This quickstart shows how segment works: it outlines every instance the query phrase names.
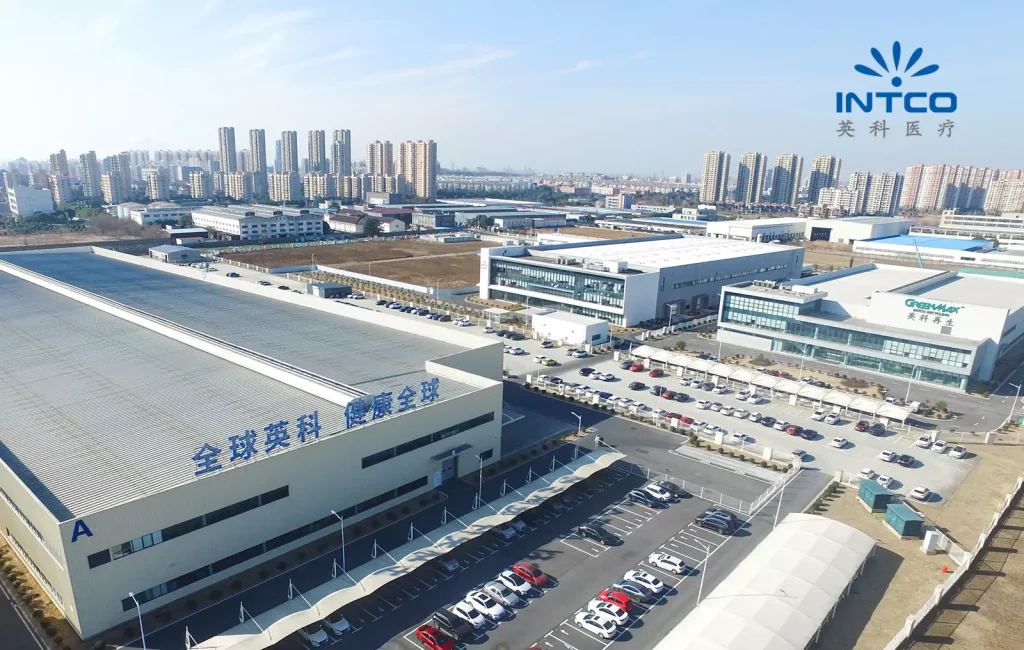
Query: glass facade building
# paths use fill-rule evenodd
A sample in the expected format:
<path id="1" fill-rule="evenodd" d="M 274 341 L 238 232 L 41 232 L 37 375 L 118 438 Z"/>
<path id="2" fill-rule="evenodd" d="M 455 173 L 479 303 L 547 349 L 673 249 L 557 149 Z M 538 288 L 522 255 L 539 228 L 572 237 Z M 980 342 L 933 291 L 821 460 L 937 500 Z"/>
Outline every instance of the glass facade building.
<path id="1" fill-rule="evenodd" d="M 622 324 L 623 315 L 614 311 L 599 309 L 605 307 L 621 310 L 624 306 L 625 279 L 587 273 L 579 269 L 542 267 L 501 259 L 491 261 L 491 285 L 549 295 L 551 300 L 523 295 L 519 293 L 495 290 L 490 293 L 493 299 L 522 303 L 532 307 L 550 307 L 586 316 L 601 318 L 616 324 Z M 586 307 L 573 304 L 567 300 L 588 303 L 596 307 Z"/>

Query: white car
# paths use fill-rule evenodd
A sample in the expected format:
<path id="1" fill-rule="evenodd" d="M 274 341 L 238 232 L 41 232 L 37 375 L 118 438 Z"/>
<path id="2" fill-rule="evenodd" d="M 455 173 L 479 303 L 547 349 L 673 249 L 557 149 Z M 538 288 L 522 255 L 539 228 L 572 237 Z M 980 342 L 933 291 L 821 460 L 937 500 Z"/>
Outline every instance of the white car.
<path id="1" fill-rule="evenodd" d="M 483 333 L 490 334 L 494 334 L 495 330 L 492 326 L 487 326 L 483 328 Z"/>
<path id="2" fill-rule="evenodd" d="M 847 446 L 848 442 L 847 438 L 839 437 L 834 437 L 830 443 L 830 447 L 831 446 L 838 449 L 843 449 Z"/>
<path id="3" fill-rule="evenodd" d="M 838 414 L 834 413 L 829 413 L 823 420 L 826 424 L 835 425 L 840 423 L 840 418 Z"/>
<path id="4" fill-rule="evenodd" d="M 817 421 L 822 421 L 826 414 L 825 410 L 818 409 L 810 416 L 812 420 Z"/>
<path id="5" fill-rule="evenodd" d="M 931 447 L 931 451 L 935 452 L 940 454 L 945 452 L 949 446 L 945 441 L 941 440 L 936 440 Z"/>
<path id="6" fill-rule="evenodd" d="M 300 628 L 299 633 L 302 638 L 314 647 L 318 647 L 327 644 L 330 640 L 328 635 L 318 623 L 313 623 Z"/>
<path id="7" fill-rule="evenodd" d="M 731 406 L 725 405 L 718 410 L 723 415 L 730 416 L 734 413 L 735 409 Z"/>
<path id="8" fill-rule="evenodd" d="M 696 420 L 690 425 L 690 429 L 694 431 L 699 431 L 703 430 L 708 427 L 708 423 L 704 421 Z"/>
<path id="9" fill-rule="evenodd" d="M 964 446 L 958 445 L 951 447 L 949 453 L 950 457 L 957 459 L 962 459 L 966 457 L 967 453 L 967 450 Z"/>
<path id="10" fill-rule="evenodd" d="M 503 348 L 503 353 L 506 354 L 512 354 L 513 350 L 512 346 L 505 345 Z"/>
<path id="11" fill-rule="evenodd" d="M 761 395 L 756 393 L 748 397 L 746 401 L 751 404 L 755 404 L 756 405 L 761 403 L 763 399 Z"/>
<path id="12" fill-rule="evenodd" d="M 513 520 L 509 523 L 514 530 L 515 530 L 517 534 L 523 534 L 529 529 L 526 523 L 519 518 Z"/>
<path id="13" fill-rule="evenodd" d="M 511 353 L 514 355 L 522 355 L 526 354 L 526 352 L 523 348 L 516 346 L 517 347 L 513 347 Z"/>
<path id="14" fill-rule="evenodd" d="M 472 326 L 472 322 L 468 320 L 463 319 L 463 320 L 454 321 L 460 327 L 467 327 Z"/>
<path id="15" fill-rule="evenodd" d="M 647 561 L 653 566 L 665 571 L 675 574 L 683 574 L 686 570 L 686 566 L 683 560 L 677 557 L 664 553 L 656 552 L 650 554 Z"/>
<path id="16" fill-rule="evenodd" d="M 697 402 L 697 406 L 699 409 L 706 410 L 710 408 L 712 403 L 708 400 L 700 400 Z"/>
<path id="17" fill-rule="evenodd" d="M 773 429 L 780 431 L 785 431 L 790 425 L 789 423 L 783 420 L 777 420 L 773 426 Z"/>
<path id="18" fill-rule="evenodd" d="M 928 449 L 931 447 L 932 443 L 931 437 L 927 435 L 924 435 L 919 437 L 915 443 L 917 447 L 924 449 Z"/>
<path id="19" fill-rule="evenodd" d="M 593 599 L 587 604 L 587 609 L 590 613 L 608 618 L 617 625 L 624 625 L 628 620 L 628 613 L 617 605 L 597 599 Z"/>
<path id="20" fill-rule="evenodd" d="M 862 468 L 859 473 L 859 478 L 863 480 L 870 480 L 875 479 L 876 473 L 873 469 L 869 468 Z"/>
<path id="21" fill-rule="evenodd" d="M 748 420 L 752 422 L 760 422 L 762 415 L 758 412 L 751 412 L 748 417 Z"/>
<path id="22" fill-rule="evenodd" d="M 533 362 L 538 364 L 542 364 L 548 359 L 546 356 L 542 355 L 538 355 L 534 357 Z"/>
<path id="23" fill-rule="evenodd" d="M 694 379 L 690 380 L 689 385 L 692 388 L 700 388 L 704 381 L 698 378 Z"/>
<path id="24" fill-rule="evenodd" d="M 486 624 L 486 620 L 476 609 L 473 605 L 465 599 L 454 604 L 451 609 L 454 614 L 468 623 L 475 629 L 483 628 Z"/>
<path id="25" fill-rule="evenodd" d="M 336 611 L 321 621 L 322 626 L 323 626 L 332 633 L 338 636 L 340 636 L 351 629 L 351 625 L 344 617 L 341 611 Z"/>
<path id="26" fill-rule="evenodd" d="M 643 489 L 658 500 L 662 502 L 667 503 L 672 501 L 672 495 L 666 490 L 655 484 L 650 484 Z"/>
<path id="27" fill-rule="evenodd" d="M 603 639 L 610 639 L 617 633 L 617 628 L 614 622 L 610 618 L 589 612 L 580 612 L 575 615 L 574 623 L 580 628 Z"/>
<path id="28" fill-rule="evenodd" d="M 736 444 L 740 444 L 746 442 L 747 438 L 746 435 L 740 432 L 733 432 L 729 437 L 730 441 Z"/>
<path id="29" fill-rule="evenodd" d="M 496 581 L 490 581 L 484 584 L 483 589 L 485 591 L 499 603 L 505 607 L 512 608 L 519 604 L 520 600 L 516 593 L 500 582 Z"/>
<path id="30" fill-rule="evenodd" d="M 724 406 L 720 403 L 718 402 L 714 402 L 710 405 L 709 409 L 716 412 L 720 412 Z"/>
<path id="31" fill-rule="evenodd" d="M 747 418 L 749 414 L 748 410 L 742 409 L 735 409 L 732 416 L 739 418 Z"/>
<path id="32" fill-rule="evenodd" d="M 588 354 L 585 350 L 577 350 L 573 352 L 571 356 L 575 358 L 585 358 L 589 355 Z"/>
<path id="33" fill-rule="evenodd" d="M 711 390 L 715 394 L 723 394 L 727 392 L 727 388 L 723 385 L 717 385 Z"/>
<path id="34" fill-rule="evenodd" d="M 623 577 L 624 581 L 630 581 L 635 582 L 651 590 L 655 595 L 659 594 L 664 590 L 665 586 L 658 578 L 648 573 L 641 570 L 632 570 L 625 573 Z"/>
<path id="35" fill-rule="evenodd" d="M 881 474 L 875 479 L 878 484 L 887 489 L 889 489 L 893 482 L 893 478 L 887 475 Z"/>
<path id="36" fill-rule="evenodd" d="M 724 435 L 728 434 L 727 430 L 723 428 L 713 424 L 707 424 L 704 429 L 706 433 L 714 435 L 720 432 Z"/>
<path id="37" fill-rule="evenodd" d="M 923 486 L 917 486 L 907 495 L 911 498 L 920 501 L 924 502 L 928 500 L 931 495 L 930 491 L 927 487 Z"/>
<path id="38" fill-rule="evenodd" d="M 745 390 L 744 390 L 737 392 L 735 396 L 737 400 L 746 400 L 750 397 L 750 392 Z"/>
<path id="39" fill-rule="evenodd" d="M 887 462 L 895 462 L 899 455 L 891 450 L 883 450 L 879 455 L 880 459 Z"/>
<path id="40" fill-rule="evenodd" d="M 521 597 L 527 597 L 532 591 L 533 587 L 521 577 L 511 570 L 506 570 L 497 576 L 497 580 Z"/>
<path id="41" fill-rule="evenodd" d="M 668 411 L 664 409 L 653 409 L 652 411 L 652 415 L 657 418 L 660 418 L 668 413 Z"/>
<path id="42" fill-rule="evenodd" d="M 469 603 L 478 613 L 493 621 L 498 621 L 506 616 L 506 611 L 502 605 L 481 589 L 468 592 L 465 598 L 465 602 Z"/>

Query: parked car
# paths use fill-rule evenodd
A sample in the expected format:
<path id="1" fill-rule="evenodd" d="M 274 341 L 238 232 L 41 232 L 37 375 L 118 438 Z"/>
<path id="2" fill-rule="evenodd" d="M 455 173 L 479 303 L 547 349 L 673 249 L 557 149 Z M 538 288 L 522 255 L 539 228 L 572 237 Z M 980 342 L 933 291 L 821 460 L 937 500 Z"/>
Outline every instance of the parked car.
<path id="1" fill-rule="evenodd" d="M 675 497 L 678 498 L 687 498 L 691 495 L 679 486 L 672 482 L 668 481 L 657 481 L 656 484 L 663 489 L 667 491 Z"/>
<path id="2" fill-rule="evenodd" d="M 610 618 L 598 615 L 588 611 L 581 611 L 576 614 L 574 618 L 574 623 L 581 629 L 602 639 L 610 639 L 614 637 L 617 631 L 617 626 Z"/>
<path id="3" fill-rule="evenodd" d="M 436 627 L 457 641 L 464 642 L 473 636 L 474 632 L 474 627 L 447 609 L 439 609 L 433 614 L 431 622 Z"/>
<path id="4" fill-rule="evenodd" d="M 626 572 L 623 577 L 624 581 L 634 582 L 644 586 L 650 590 L 653 594 L 658 595 L 665 589 L 664 583 L 655 576 L 642 570 L 635 569 Z"/>
<path id="5" fill-rule="evenodd" d="M 890 450 L 883 450 L 879 455 L 880 459 L 887 462 L 896 462 L 899 455 L 894 452 Z"/>
<path id="6" fill-rule="evenodd" d="M 837 425 L 841 422 L 839 414 L 833 412 L 826 415 L 823 421 L 827 424 L 832 425 Z"/>
<path id="7" fill-rule="evenodd" d="M 893 483 L 893 478 L 887 475 L 880 474 L 875 479 L 878 484 L 887 489 L 889 489 Z"/>
<path id="8" fill-rule="evenodd" d="M 711 530 L 719 534 L 729 536 L 732 532 L 732 526 L 727 520 L 708 513 L 703 513 L 695 517 L 694 524 L 702 528 Z"/>
<path id="9" fill-rule="evenodd" d="M 471 603 L 465 600 L 461 600 L 452 606 L 451 611 L 457 616 L 469 624 L 475 629 L 482 629 L 487 623 L 485 617 L 481 615 Z"/>
<path id="10" fill-rule="evenodd" d="M 454 650 L 455 644 L 452 638 L 439 629 L 431 625 L 423 624 L 418 627 L 415 634 L 416 638 L 429 650 Z"/>
<path id="11" fill-rule="evenodd" d="M 617 605 L 595 598 L 590 601 L 587 606 L 587 610 L 594 614 L 604 616 L 610 619 L 617 625 L 623 625 L 627 622 L 629 617 L 627 612 Z"/>
<path id="12" fill-rule="evenodd" d="M 785 432 L 792 436 L 799 436 L 803 429 L 800 425 L 792 424 L 785 428 Z"/>
<path id="13" fill-rule="evenodd" d="M 375 304 L 379 306 L 387 305 L 389 301 L 385 299 L 378 299 Z"/>
<path id="14" fill-rule="evenodd" d="M 547 349 L 553 348 L 554 347 L 554 343 L 550 341 L 546 340 L 545 340 L 541 342 L 541 347 Z"/>
<path id="15" fill-rule="evenodd" d="M 830 446 L 839 449 L 844 449 L 848 444 L 848 439 L 841 437 L 835 437 L 830 441 Z"/>
<path id="16" fill-rule="evenodd" d="M 574 529 L 575 534 L 583 538 L 590 539 L 595 541 L 605 546 L 611 546 L 616 544 L 620 541 L 618 537 L 610 533 L 601 526 L 597 524 L 583 524 Z"/>
<path id="17" fill-rule="evenodd" d="M 709 408 L 713 411 L 717 412 L 721 412 L 723 405 L 719 402 L 712 402 Z"/>
<path id="18" fill-rule="evenodd" d="M 712 402 L 708 400 L 698 400 L 696 405 L 699 409 L 706 410 L 711 407 Z"/>
<path id="19" fill-rule="evenodd" d="M 615 605 L 628 613 L 631 611 L 634 605 L 633 600 L 626 594 L 620 591 L 613 589 L 605 589 L 598 594 L 597 599 Z"/>
<path id="20" fill-rule="evenodd" d="M 957 445 L 952 447 L 949 452 L 949 456 L 956 459 L 962 459 L 966 457 L 968 453 L 966 447 L 961 445 Z"/>
<path id="21" fill-rule="evenodd" d="M 875 423 L 868 428 L 868 434 L 875 436 L 883 436 L 886 432 L 885 425 L 879 423 Z"/>
<path id="22" fill-rule="evenodd" d="M 476 611 L 491 621 L 499 621 L 505 617 L 507 613 L 503 606 L 488 594 L 482 590 L 473 590 L 466 594 L 465 601 L 472 605 Z"/>
<path id="23" fill-rule="evenodd" d="M 258 284 L 262 286 L 271 286 L 272 283 L 268 281 L 263 280 L 259 280 L 261 281 L 258 281 Z"/>
<path id="24" fill-rule="evenodd" d="M 909 468 L 912 467 L 915 461 L 914 457 L 908 454 L 900 454 L 896 461 L 900 466 Z"/>
<path id="25" fill-rule="evenodd" d="M 643 603 L 649 602 L 654 596 L 653 592 L 645 586 L 636 582 L 623 580 L 612 584 L 612 588 L 625 594 L 632 600 Z"/>
<path id="26" fill-rule="evenodd" d="M 807 454 L 805 450 L 799 449 L 795 449 L 791 452 L 791 456 L 796 459 L 802 460 Z"/>
<path id="27" fill-rule="evenodd" d="M 916 486 L 908 495 L 909 497 L 918 501 L 924 502 L 929 500 L 931 493 L 927 487 L 923 486 Z"/>
<path id="28" fill-rule="evenodd" d="M 780 431 L 787 431 L 790 425 L 787 421 L 775 421 L 771 428 Z"/>
<path id="29" fill-rule="evenodd" d="M 496 580 L 516 594 L 521 597 L 525 597 L 531 594 L 533 590 L 533 586 L 512 570 L 504 570 L 497 576 Z"/>
<path id="30" fill-rule="evenodd" d="M 655 483 L 653 483 L 643 488 L 643 489 L 660 501 L 664 503 L 670 503 L 673 499 L 673 495 Z"/>
<path id="31" fill-rule="evenodd" d="M 658 569 L 678 575 L 686 572 L 686 566 L 683 560 L 675 556 L 666 553 L 654 552 L 648 556 L 647 562 Z"/>
<path id="32" fill-rule="evenodd" d="M 656 508 L 660 506 L 660 502 L 646 492 L 638 489 L 630 490 L 627 496 L 631 502 L 638 503 L 652 508 Z"/>
<path id="33" fill-rule="evenodd" d="M 588 367 L 584 367 L 579 370 L 579 375 L 586 377 L 588 377 L 595 372 L 595 369 Z"/>
<path id="34" fill-rule="evenodd" d="M 632 361 L 627 361 L 620 362 L 619 368 L 625 370 L 631 370 L 632 366 L 635 365 Z"/>
<path id="35" fill-rule="evenodd" d="M 643 383 L 634 381 L 629 384 L 629 390 L 644 390 L 647 386 Z"/>
<path id="36" fill-rule="evenodd" d="M 739 408 L 734 410 L 732 415 L 735 417 L 745 419 L 748 417 L 749 413 L 746 409 Z"/>
<path id="37" fill-rule="evenodd" d="M 512 570 L 518 575 L 535 587 L 543 588 L 549 585 L 550 577 L 546 574 L 535 564 L 524 561 L 520 561 L 513 565 Z"/>
<path id="38" fill-rule="evenodd" d="M 319 623 L 311 623 L 299 629 L 299 635 L 307 642 L 314 647 L 318 647 L 327 644 L 330 640 L 329 636 L 323 629 Z"/>
<path id="39" fill-rule="evenodd" d="M 651 395 L 660 396 L 666 391 L 666 387 L 659 385 L 653 385 L 649 391 Z"/>
<path id="40" fill-rule="evenodd" d="M 352 629 L 350 624 L 345 618 L 340 610 L 339 610 L 322 619 L 321 624 L 325 630 L 336 636 L 340 636 Z"/>
<path id="41" fill-rule="evenodd" d="M 931 447 L 931 451 L 935 452 L 940 454 L 945 452 L 949 446 L 945 441 L 941 440 L 936 440 Z"/>
<path id="42" fill-rule="evenodd" d="M 689 395 L 685 393 L 676 392 L 672 398 L 677 402 L 684 402 L 689 399 Z"/>
<path id="43" fill-rule="evenodd" d="M 867 431 L 870 425 L 866 420 L 860 420 L 854 425 L 854 429 L 859 432 L 863 432 Z"/>
<path id="44" fill-rule="evenodd" d="M 661 394 L 660 396 L 664 399 L 673 399 L 675 395 L 675 392 L 670 390 L 664 390 Z"/>
<path id="45" fill-rule="evenodd" d="M 241 277 L 241 274 L 240 274 L 236 272 L 229 272 L 228 274 L 227 272 L 227 277 L 232 278 L 236 278 Z"/>
<path id="46" fill-rule="evenodd" d="M 735 410 L 732 406 L 728 405 L 724 405 L 717 411 L 721 414 L 727 416 L 731 416 Z"/>
<path id="47" fill-rule="evenodd" d="M 723 385 L 717 385 L 713 387 L 712 392 L 715 394 L 723 394 L 727 392 L 727 388 Z"/>
<path id="48" fill-rule="evenodd" d="M 488 581 L 483 585 L 483 590 L 503 606 L 509 608 L 513 608 L 519 604 L 520 600 L 516 593 L 499 581 Z"/>
<path id="49" fill-rule="evenodd" d="M 763 397 L 759 394 L 755 393 L 749 396 L 746 401 L 751 404 L 758 405 L 763 401 Z"/>
<path id="50" fill-rule="evenodd" d="M 826 412 L 822 409 L 816 409 L 811 416 L 810 416 L 812 420 L 818 421 L 822 421 L 826 416 Z"/>
<path id="51" fill-rule="evenodd" d="M 761 426 L 770 427 L 774 428 L 776 422 L 776 418 L 769 416 L 763 416 L 760 421 Z"/>
<path id="52" fill-rule="evenodd" d="M 653 378 L 660 377 L 664 375 L 665 374 L 663 370 L 658 368 L 656 368 L 649 371 L 648 375 Z"/>
<path id="53" fill-rule="evenodd" d="M 931 437 L 927 435 L 924 435 L 919 437 L 915 443 L 917 447 L 924 449 L 928 449 L 931 447 L 932 443 Z"/>
<path id="54" fill-rule="evenodd" d="M 750 392 L 746 390 L 741 390 L 735 394 L 735 398 L 742 401 L 748 399 L 750 395 Z"/>

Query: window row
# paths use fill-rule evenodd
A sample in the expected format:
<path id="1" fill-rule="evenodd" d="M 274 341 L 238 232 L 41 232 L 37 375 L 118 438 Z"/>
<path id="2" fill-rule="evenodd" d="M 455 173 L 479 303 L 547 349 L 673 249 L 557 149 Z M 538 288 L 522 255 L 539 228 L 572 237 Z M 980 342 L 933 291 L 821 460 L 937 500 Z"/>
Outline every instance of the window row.
<path id="1" fill-rule="evenodd" d="M 221 559 L 171 580 L 134 594 L 140 605 L 188 586 L 200 580 L 204 579 L 333 525 L 341 523 L 336 515 L 332 514 Z M 427 486 L 428 478 L 424 476 L 341 511 L 341 518 L 349 517 L 361 512 L 365 512 L 418 489 Z M 135 607 L 135 603 L 130 597 L 122 600 L 123 611 L 129 611 Z"/>
<path id="2" fill-rule="evenodd" d="M 47 551 L 62 569 L 65 562 L 61 561 L 57 552 L 46 541 L 38 530 L 4 490 L 0 487 L 0 497 L 12 510 L 37 540 Z"/>
<path id="3" fill-rule="evenodd" d="M 153 546 L 187 534 L 289 496 L 288 485 L 270 491 L 168 527 L 136 538 L 88 556 L 89 568 L 95 568 Z"/>
<path id="4" fill-rule="evenodd" d="M 562 311 L 602 319 L 614 324 L 621 325 L 623 321 L 623 315 L 612 313 L 607 311 L 560 302 L 556 300 L 549 300 L 502 291 L 494 290 L 491 294 L 491 298 L 525 305 L 529 307 L 548 307 Z"/>
<path id="5" fill-rule="evenodd" d="M 395 447 L 389 448 L 366 457 L 362 458 L 362 468 L 364 469 L 398 456 L 405 454 L 484 424 L 493 421 L 495 417 L 494 411 L 486 414 L 467 420 L 442 430 L 413 439 Z"/>
<path id="6" fill-rule="evenodd" d="M 675 289 L 713 282 L 719 282 L 766 273 L 772 271 L 789 268 L 789 264 L 780 264 L 744 271 L 739 271 L 732 273 L 725 273 L 692 280 L 675 283 L 671 287 Z"/>
<path id="7" fill-rule="evenodd" d="M 5 529 L 7 538 L 15 549 L 22 560 L 33 576 L 44 589 L 58 607 L 63 611 L 63 601 L 52 584 L 45 576 L 20 543 L 11 533 L 9 529 Z"/>

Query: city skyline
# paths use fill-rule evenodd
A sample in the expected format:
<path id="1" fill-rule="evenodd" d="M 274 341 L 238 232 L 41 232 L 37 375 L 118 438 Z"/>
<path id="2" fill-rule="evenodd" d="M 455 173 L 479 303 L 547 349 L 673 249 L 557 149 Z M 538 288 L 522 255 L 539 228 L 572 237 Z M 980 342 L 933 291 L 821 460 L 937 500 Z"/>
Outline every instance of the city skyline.
<path id="1" fill-rule="evenodd" d="M 662 6 L 663 19 L 652 25 L 640 13 L 612 5 L 579 16 L 569 7 L 551 7 L 551 24 L 539 24 L 528 17 L 464 11 L 459 3 L 441 7 L 408 6 L 403 12 L 410 20 L 385 25 L 395 46 L 381 49 L 378 33 L 368 26 L 384 27 L 368 9 L 352 8 L 341 42 L 310 55 L 284 44 L 336 34 L 340 21 L 327 3 L 311 2 L 283 11 L 268 3 L 199 2 L 193 12 L 136 3 L 111 3 L 71 8 L 56 17 L 41 18 L 42 7 L 13 5 L 6 23 L 20 27 L 0 42 L 0 52 L 12 61 L 39 42 L 66 42 L 84 68 L 116 56 L 127 61 L 121 102 L 108 102 L 104 90 L 86 79 L 71 79 L 68 91 L 105 109 L 68 114 L 55 102 L 19 102 L 8 106 L 11 121 L 20 125 L 0 138 L 0 159 L 46 159 L 50 153 L 210 147 L 209 133 L 221 125 L 305 133 L 340 123 L 356 134 L 355 151 L 384 134 L 393 142 L 429 138 L 445 143 L 442 166 L 475 167 L 672 175 L 696 171 L 704 150 L 794 152 L 809 160 L 818 151 L 833 151 L 853 169 L 901 169 L 920 160 L 961 160 L 968 164 L 1020 168 L 1010 138 L 1001 137 L 1002 124 L 1011 124 L 1017 89 L 1004 75 L 1022 56 L 1012 48 L 1012 16 L 997 22 L 973 15 L 949 22 L 940 8 L 891 7 L 884 22 L 869 13 L 842 16 L 845 32 L 859 35 L 837 43 L 828 31 L 808 29 L 810 21 L 830 18 L 797 5 L 779 8 L 757 7 L 739 23 L 711 8 Z M 834 92 L 874 89 L 852 69 L 870 49 L 896 40 L 922 48 L 941 69 L 926 82 L 959 95 L 953 138 L 933 138 L 931 116 L 923 122 L 928 137 L 906 139 L 901 114 L 884 115 L 893 129 L 885 140 L 868 135 L 868 115 L 855 116 L 858 138 L 837 139 Z M 166 87 L 151 82 L 154 76 L 170 78 L 198 62 L 190 45 L 226 40 L 235 43 L 211 67 L 210 79 L 190 78 L 189 92 L 204 97 L 202 110 L 190 112 L 188 120 L 176 119 L 181 106 L 161 100 Z M 130 40 L 109 37 L 145 25 L 154 38 L 181 43 L 180 57 L 139 56 Z M 660 101 L 600 102 L 604 80 L 627 75 L 638 92 L 652 92 Z M 593 43 L 594 28 L 611 23 L 645 35 L 640 44 Z M 10 84 L 24 97 L 43 92 L 45 80 L 24 66 L 12 66 Z M 802 64 L 765 73 L 748 63 L 773 57 L 800 58 Z M 414 102 L 350 102 L 354 92 L 369 98 L 399 89 Z M 630 145 L 606 146 L 595 134 L 628 128 Z M 692 54 L 712 46 L 722 55 L 714 70 L 699 65 Z M 666 38 L 679 21 L 698 26 L 683 45 Z M 544 97 L 544 102 L 507 102 L 510 88 Z M 412 35 L 425 27 L 438 45 L 424 49 Z M 663 79 L 681 66 L 687 83 L 674 87 Z M 228 84 L 216 69 L 244 70 L 243 78 Z M 988 34 L 984 41 L 962 39 L 974 26 Z M 251 90 L 273 77 L 274 93 Z M 467 33 L 500 34 L 475 44 Z M 303 80 L 314 70 L 323 82 L 311 85 Z M 757 103 L 747 101 L 750 91 L 759 93 Z"/>

